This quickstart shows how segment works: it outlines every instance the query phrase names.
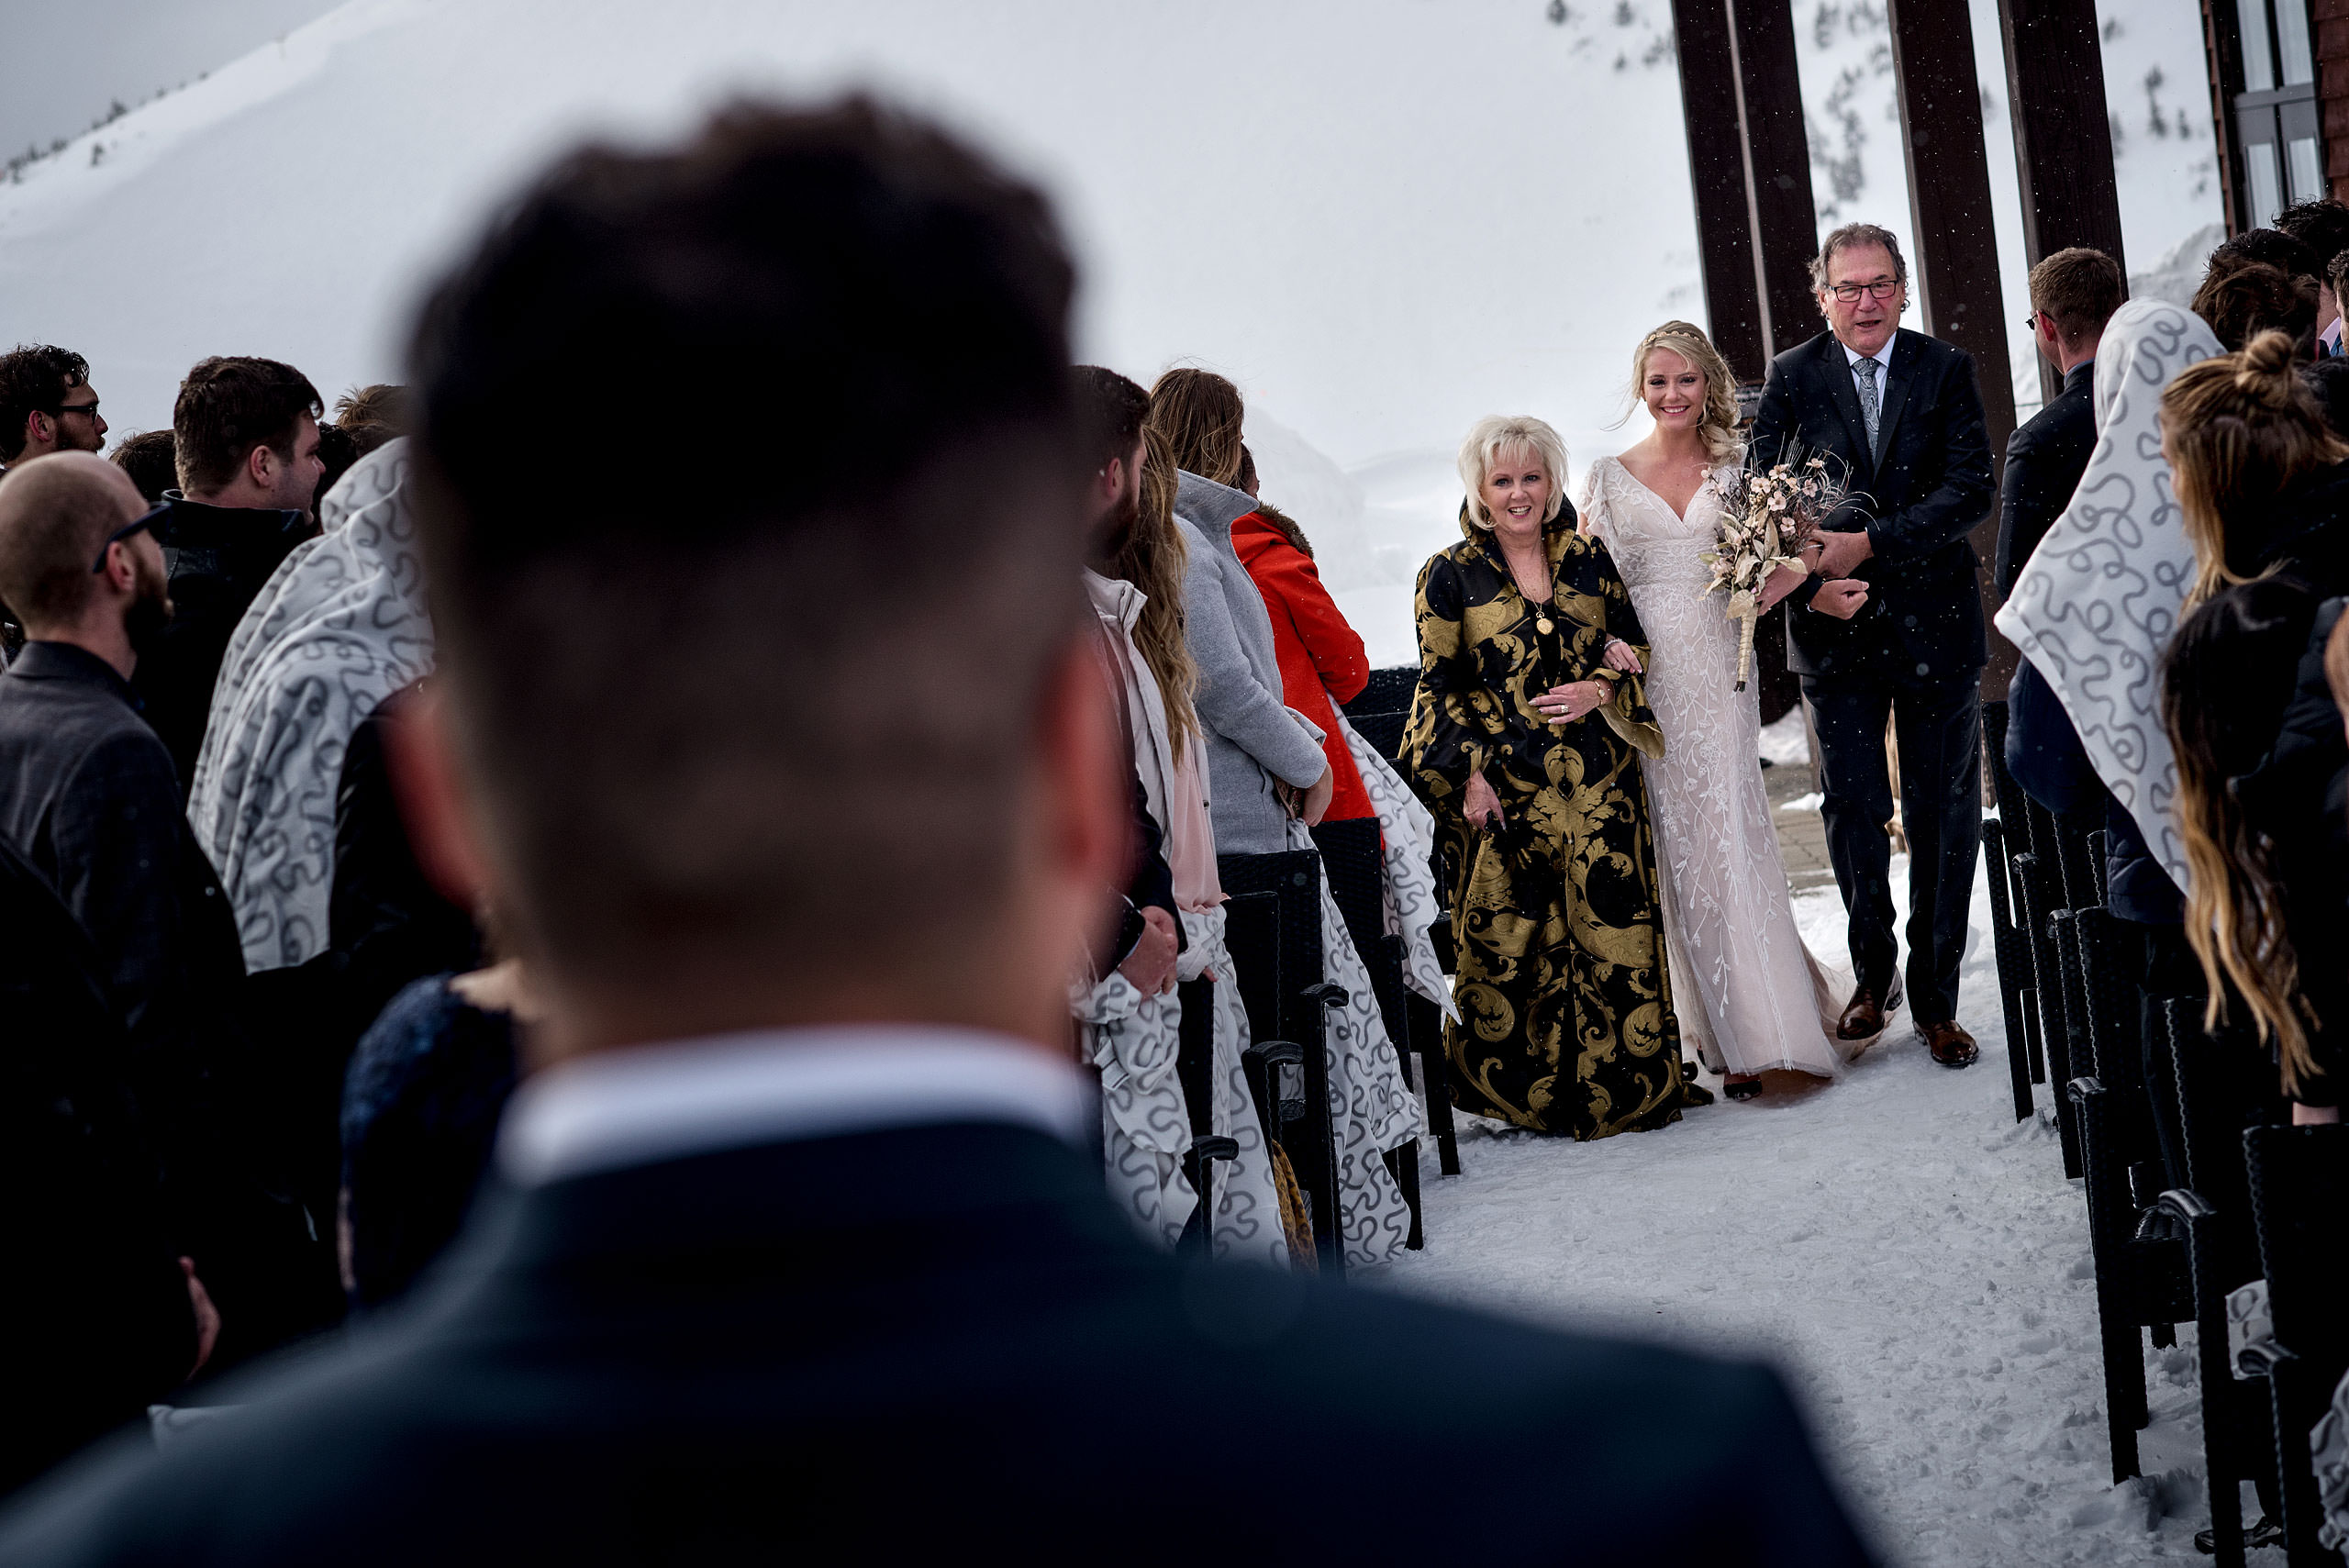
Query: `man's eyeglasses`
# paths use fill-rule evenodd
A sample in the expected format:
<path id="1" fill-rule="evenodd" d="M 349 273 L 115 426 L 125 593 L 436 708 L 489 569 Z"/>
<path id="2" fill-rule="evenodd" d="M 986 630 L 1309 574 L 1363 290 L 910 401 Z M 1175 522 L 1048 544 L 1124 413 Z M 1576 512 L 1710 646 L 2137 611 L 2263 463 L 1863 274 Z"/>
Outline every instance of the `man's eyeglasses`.
<path id="1" fill-rule="evenodd" d="M 105 570 L 112 547 L 150 528 L 155 520 L 170 510 L 169 503 L 159 504 L 126 524 L 108 536 L 97 555 L 91 570 L 94 575 Z"/>
<path id="2" fill-rule="evenodd" d="M 61 417 L 69 414 L 80 414 L 96 417 L 99 406 L 99 400 L 95 399 L 85 404 L 61 405 L 49 411 L 54 416 Z"/>
<path id="3" fill-rule="evenodd" d="M 2036 334 L 2039 326 L 2040 312 L 2034 311 L 2025 317 L 2022 324 L 2027 331 Z"/>
<path id="4" fill-rule="evenodd" d="M 1877 300 L 1886 300 L 1894 296 L 1901 287 L 1899 281 L 1893 279 L 1879 279 L 1865 283 L 1844 283 L 1832 285 L 1830 290 L 1839 301 L 1849 304 L 1857 302 L 1865 294 Z"/>

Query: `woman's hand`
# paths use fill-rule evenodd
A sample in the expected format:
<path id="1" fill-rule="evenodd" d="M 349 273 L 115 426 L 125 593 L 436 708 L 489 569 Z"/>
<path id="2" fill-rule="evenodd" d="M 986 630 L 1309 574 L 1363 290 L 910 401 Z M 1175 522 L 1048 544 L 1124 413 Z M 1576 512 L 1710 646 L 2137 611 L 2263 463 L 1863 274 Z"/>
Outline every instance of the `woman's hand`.
<path id="1" fill-rule="evenodd" d="M 1866 604 L 1869 589 L 1865 581 L 1855 579 L 1840 579 L 1823 582 L 1809 603 L 1809 608 L 1847 621 Z"/>
<path id="2" fill-rule="evenodd" d="M 1784 565 L 1775 569 L 1762 586 L 1758 607 L 1765 612 L 1774 607 L 1799 586 L 1809 574 L 1806 572 Z"/>
<path id="3" fill-rule="evenodd" d="M 1497 794 L 1479 772 L 1469 776 L 1464 805 L 1464 817 L 1473 828 L 1499 828 L 1506 825 L 1500 803 Z"/>
<path id="4" fill-rule="evenodd" d="M 1553 727 L 1579 720 L 1604 705 L 1611 696 L 1613 688 L 1607 683 L 1597 680 L 1563 684 L 1535 697 L 1534 706 Z"/>
<path id="5" fill-rule="evenodd" d="M 1610 667 L 1627 673 L 1642 673 L 1643 667 L 1635 651 L 1620 638 L 1609 640 L 1604 654 L 1604 662 Z"/>

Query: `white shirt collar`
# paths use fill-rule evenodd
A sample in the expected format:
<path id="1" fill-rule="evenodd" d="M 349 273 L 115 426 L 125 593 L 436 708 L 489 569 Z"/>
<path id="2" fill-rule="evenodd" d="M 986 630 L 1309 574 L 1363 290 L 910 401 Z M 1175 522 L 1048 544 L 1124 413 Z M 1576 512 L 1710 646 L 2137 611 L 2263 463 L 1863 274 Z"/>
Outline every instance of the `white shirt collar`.
<path id="1" fill-rule="evenodd" d="M 1083 1146 L 1097 1124 L 1097 1093 L 1076 1070 L 1031 1044 L 990 1032 L 938 1026 L 874 1025 L 753 1031 L 669 1044 L 621 1049 L 568 1061 L 533 1075 L 518 1089 L 500 1123 L 497 1157 L 507 1179 L 527 1185 L 740 1147 L 920 1126 L 974 1122 L 1026 1125 Z"/>
<path id="2" fill-rule="evenodd" d="M 1848 363 L 1854 368 L 1864 359 L 1875 359 L 1887 375 L 1890 370 L 1893 351 L 1898 340 L 1898 328 L 1887 339 L 1882 349 L 1873 355 L 1863 355 L 1838 339 L 1838 344 L 1846 355 Z"/>

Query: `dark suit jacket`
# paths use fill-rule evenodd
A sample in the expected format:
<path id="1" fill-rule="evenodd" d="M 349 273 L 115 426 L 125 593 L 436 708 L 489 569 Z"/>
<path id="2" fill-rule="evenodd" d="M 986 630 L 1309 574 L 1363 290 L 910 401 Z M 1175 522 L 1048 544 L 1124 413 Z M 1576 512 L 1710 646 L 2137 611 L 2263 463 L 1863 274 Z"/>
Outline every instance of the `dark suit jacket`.
<path id="1" fill-rule="evenodd" d="M 1773 361 L 1750 439 L 1749 465 L 1774 463 L 1791 441 L 1847 466 L 1854 501 L 1827 525 L 1846 531 L 1865 528 L 1876 553 L 1855 574 L 1871 584 L 1871 598 L 1849 622 L 1808 609 L 1818 584 L 1809 582 L 1789 599 L 1789 663 L 1797 672 L 1822 677 L 1941 682 L 1978 673 L 1987 659 L 1976 556 L 1967 534 L 1987 513 L 1994 496 L 1984 416 L 1971 357 L 1949 343 L 1905 329 L 1898 331 L 1881 406 L 1878 452 L 1868 451 L 1865 423 L 1844 349 L 1830 332 L 1787 351 Z"/>
<path id="2" fill-rule="evenodd" d="M 2049 529 L 2068 505 L 2094 450 L 2097 437 L 2092 399 L 2094 362 L 2091 359 L 2070 371 L 2059 394 L 2009 438 L 2002 479 L 1996 581 L 2001 595 L 2010 594 L 2016 578 Z"/>
<path id="3" fill-rule="evenodd" d="M 166 1223 L 157 1167 L 121 1080 L 127 1052 L 120 1024 L 106 1005 L 90 941 L 43 877 L 6 840 L 0 840 L 0 904 L 6 906 L 6 940 L 0 944 L 0 1234 L 8 1283 L 0 1292 L 0 1343 L 14 1347 L 0 1437 L 0 1493 L 5 1493 L 169 1395 L 195 1362 L 195 1338 L 190 1298 Z"/>
<path id="4" fill-rule="evenodd" d="M 165 493 L 172 509 L 153 525 L 152 533 L 164 553 L 175 614 L 142 655 L 133 680 L 150 721 L 172 758 L 183 804 L 189 795 L 219 669 L 234 630 L 261 589 L 295 545 L 317 533 L 316 525 L 301 511 L 222 507 L 189 501 L 174 491 Z"/>
<path id="5" fill-rule="evenodd" d="M 95 943 L 110 1003 L 130 1034 L 133 1089 L 159 1131 L 197 1099 L 210 1066 L 206 1042 L 244 977 L 242 954 L 227 899 L 182 812 L 178 783 L 164 746 L 139 712 L 131 689 L 104 660 L 71 644 L 35 641 L 0 678 L 0 828 L 57 890 Z"/>
<path id="6" fill-rule="evenodd" d="M 1099 1171 L 1057 1139 L 1000 1125 L 957 1125 L 767 1144 L 490 1195 L 445 1272 L 384 1329 L 365 1328 L 331 1361 L 242 1392 L 250 1407 L 161 1454 L 110 1453 L 0 1522 L 0 1560 L 14 1564 L 607 1563 L 828 1561 L 1426 1562 L 1455 1556 L 1464 1518 L 1497 1562 L 1831 1567 L 1869 1561 L 1825 1480 L 1781 1380 L 1761 1366 L 1559 1333 L 1268 1271 L 1182 1266 L 1145 1246 L 1101 1194 Z"/>

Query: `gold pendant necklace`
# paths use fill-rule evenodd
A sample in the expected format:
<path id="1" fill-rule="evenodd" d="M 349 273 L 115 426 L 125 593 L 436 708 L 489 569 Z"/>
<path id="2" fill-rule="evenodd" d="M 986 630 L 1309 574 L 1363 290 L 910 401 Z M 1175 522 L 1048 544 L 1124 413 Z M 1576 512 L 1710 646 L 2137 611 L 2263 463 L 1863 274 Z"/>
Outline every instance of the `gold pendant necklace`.
<path id="1" fill-rule="evenodd" d="M 1537 630 L 1543 635 L 1550 634 L 1553 629 L 1553 625 L 1546 612 L 1537 615 L 1536 623 Z"/>

